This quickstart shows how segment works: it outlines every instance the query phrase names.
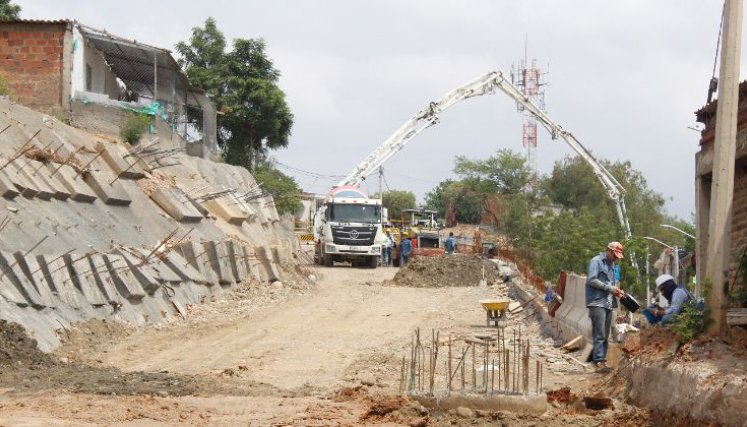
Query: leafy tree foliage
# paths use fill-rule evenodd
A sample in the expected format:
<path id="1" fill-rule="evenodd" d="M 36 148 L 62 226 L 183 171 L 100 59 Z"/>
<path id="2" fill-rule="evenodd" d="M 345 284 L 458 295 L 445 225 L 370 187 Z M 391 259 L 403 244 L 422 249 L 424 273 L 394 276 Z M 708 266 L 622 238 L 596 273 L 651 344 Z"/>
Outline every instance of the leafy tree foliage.
<path id="1" fill-rule="evenodd" d="M 0 20 L 12 20 L 19 19 L 21 8 L 20 6 L 12 3 L 8 0 L 0 0 Z"/>
<path id="2" fill-rule="evenodd" d="M 207 18 L 204 27 L 194 27 L 189 42 L 180 42 L 175 46 L 180 58 L 180 65 L 184 67 L 191 82 L 207 92 L 218 109 L 218 142 L 224 149 L 225 160 L 231 164 L 243 166 L 252 170 L 267 158 L 269 151 L 287 146 L 293 123 L 293 116 L 285 100 L 285 94 L 277 85 L 280 74 L 266 54 L 266 45 L 263 39 L 235 39 L 231 50 L 226 53 L 226 39 L 217 27 L 214 18 Z"/>
<path id="3" fill-rule="evenodd" d="M 256 181 L 261 184 L 262 188 L 273 196 L 278 214 L 290 213 L 294 214 L 302 208 L 301 199 L 301 190 L 293 178 L 286 175 L 273 166 L 270 162 L 262 162 L 253 170 L 253 175 Z"/>
<path id="4" fill-rule="evenodd" d="M 383 192 L 382 198 L 383 204 L 388 210 L 389 219 L 399 219 L 403 217 L 403 209 L 412 209 L 416 207 L 416 198 L 413 192 L 398 190 L 392 190 L 390 191 Z M 374 197 L 379 197 L 379 195 L 375 193 Z"/>
<path id="5" fill-rule="evenodd" d="M 484 182 L 490 186 L 494 187 L 494 191 L 503 194 L 516 194 L 522 192 L 528 183 L 531 173 L 528 167 L 526 166 L 524 157 L 520 154 L 506 149 L 498 151 L 496 155 L 491 156 L 485 160 L 470 160 L 463 156 L 456 156 L 454 172 L 461 177 L 476 179 Z M 483 190 L 489 190 L 484 187 Z"/>

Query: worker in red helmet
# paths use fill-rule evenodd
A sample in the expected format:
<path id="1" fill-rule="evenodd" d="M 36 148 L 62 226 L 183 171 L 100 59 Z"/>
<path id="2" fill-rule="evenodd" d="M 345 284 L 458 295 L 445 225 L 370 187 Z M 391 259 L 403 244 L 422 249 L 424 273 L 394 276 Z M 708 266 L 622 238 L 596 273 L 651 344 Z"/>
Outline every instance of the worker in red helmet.
<path id="1" fill-rule="evenodd" d="M 609 338 L 613 315 L 613 308 L 618 305 L 614 297 L 620 298 L 624 296 L 624 292 L 614 284 L 614 263 L 624 257 L 622 244 L 613 241 L 608 244 L 605 251 L 592 258 L 588 264 L 585 294 L 585 300 L 592 326 L 593 348 L 592 361 L 597 372 L 606 373 L 610 370 L 606 363 Z"/>

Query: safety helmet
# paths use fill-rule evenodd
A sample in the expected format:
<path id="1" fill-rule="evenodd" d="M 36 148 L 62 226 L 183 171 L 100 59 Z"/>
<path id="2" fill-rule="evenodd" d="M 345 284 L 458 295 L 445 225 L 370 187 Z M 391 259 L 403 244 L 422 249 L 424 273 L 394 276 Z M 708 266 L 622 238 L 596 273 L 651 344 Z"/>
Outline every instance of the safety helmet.
<path id="1" fill-rule="evenodd" d="M 657 287 L 659 287 L 663 284 L 670 280 L 675 281 L 674 277 L 669 274 L 662 274 L 657 277 L 655 281 Z"/>

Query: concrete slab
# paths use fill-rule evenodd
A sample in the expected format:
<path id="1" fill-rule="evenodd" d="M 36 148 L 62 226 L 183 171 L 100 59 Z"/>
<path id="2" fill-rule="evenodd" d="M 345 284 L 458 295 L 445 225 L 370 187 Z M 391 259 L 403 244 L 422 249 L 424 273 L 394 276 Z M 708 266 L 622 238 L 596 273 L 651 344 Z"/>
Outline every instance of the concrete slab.
<path id="1" fill-rule="evenodd" d="M 119 181 L 113 181 L 114 178 L 104 173 L 96 171 L 91 171 L 81 175 L 83 180 L 105 204 L 120 206 L 128 206 L 132 201 L 130 196 Z"/>
<path id="2" fill-rule="evenodd" d="M 7 275 L 1 273 L 5 271 L 3 268 L 0 268 L 0 296 L 7 301 L 22 307 L 25 307 L 29 305 L 28 301 L 18 290 L 15 285 L 10 279 Z"/>
<path id="3" fill-rule="evenodd" d="M 58 297 L 54 294 L 49 282 L 45 278 L 40 266 L 34 256 L 24 257 L 23 252 L 15 252 L 13 255 L 18 266 L 29 281 L 35 288 L 39 294 L 45 301 L 46 307 L 55 308 L 57 304 Z"/>
<path id="4" fill-rule="evenodd" d="M 120 295 L 129 300 L 140 300 L 147 295 L 139 280 L 135 277 L 126 261 L 124 257 L 118 254 L 104 254 L 103 258 L 106 264 L 107 270 L 112 280 Z"/>
<path id="5" fill-rule="evenodd" d="M 182 278 L 168 266 L 161 261 L 158 255 L 153 255 L 148 260 L 147 265 L 154 270 L 159 280 L 163 282 L 181 282 Z M 144 260 L 149 255 L 150 251 L 140 248 L 133 248 Z"/>
<path id="6" fill-rule="evenodd" d="M 243 246 L 244 260 L 249 269 L 253 277 L 261 283 L 265 283 L 269 282 L 269 278 L 265 272 L 263 266 L 261 262 L 258 258 L 256 251 L 247 246 Z"/>
<path id="7" fill-rule="evenodd" d="M 55 191 L 46 181 L 30 176 L 33 171 L 29 159 L 23 158 L 16 161 L 11 165 L 16 168 L 16 169 L 20 175 L 24 175 L 27 180 L 32 185 L 36 187 L 37 191 L 36 197 L 43 200 L 49 200 L 55 195 Z"/>
<path id="8" fill-rule="evenodd" d="M 48 168 L 42 163 L 31 159 L 28 166 L 23 170 L 28 170 L 28 174 L 34 179 L 41 182 L 53 191 L 52 197 L 56 199 L 64 201 L 71 197 L 71 192 L 58 180 L 54 178 L 50 178 L 44 174 Z"/>
<path id="9" fill-rule="evenodd" d="M 173 218 L 178 221 L 183 222 L 197 222 L 201 221 L 203 217 L 197 209 L 192 204 L 183 191 L 175 187 L 171 187 L 157 190 L 151 194 L 151 198 L 156 204 Z"/>
<path id="10" fill-rule="evenodd" d="M 100 290 L 95 280 L 92 276 L 92 272 L 86 254 L 68 254 L 63 257 L 72 281 L 76 288 L 81 292 L 88 303 L 93 306 L 103 306 L 110 303 Z"/>
<path id="11" fill-rule="evenodd" d="M 61 168 L 59 164 L 52 164 L 47 165 L 48 171 L 48 177 L 58 179 L 71 194 L 70 199 L 78 202 L 89 203 L 93 203 L 97 197 L 95 193 L 79 176 L 76 179 L 76 171 L 68 165 L 63 165 Z"/>
<path id="12" fill-rule="evenodd" d="M 107 299 L 110 304 L 116 305 L 121 304 L 123 298 L 119 293 L 110 276 L 108 270 L 105 260 L 101 254 L 92 254 L 87 257 L 91 269 L 92 275 L 97 285 Z"/>
<path id="13" fill-rule="evenodd" d="M 240 226 L 245 221 L 248 219 L 248 214 L 236 207 L 236 204 L 225 197 L 209 200 L 202 205 L 212 214 L 217 217 L 222 219 L 231 224 Z"/>
<path id="14" fill-rule="evenodd" d="M 270 251 L 264 246 L 260 246 L 256 248 L 257 258 L 263 267 L 267 275 L 267 278 L 269 282 L 280 280 L 280 275 L 277 269 L 274 264 L 270 255 Z"/>
<path id="15" fill-rule="evenodd" d="M 207 279 L 182 256 L 175 250 L 173 250 L 168 252 L 163 262 L 177 274 L 184 281 L 188 281 L 200 284 L 204 284 Z"/>
<path id="16" fill-rule="evenodd" d="M 0 196 L 8 199 L 12 199 L 19 195 L 19 191 L 13 183 L 11 179 L 6 174 L 5 170 L 0 170 Z"/>
<path id="17" fill-rule="evenodd" d="M 37 260 L 41 267 L 47 282 L 51 284 L 53 292 L 57 295 L 59 299 L 67 305 L 73 308 L 78 309 L 82 308 L 86 303 L 81 293 L 74 285 L 70 277 L 67 266 L 62 257 L 47 255 L 37 255 Z"/>
<path id="18" fill-rule="evenodd" d="M 40 295 L 33 284 L 30 282 L 16 262 L 13 254 L 4 251 L 0 251 L 0 274 L 14 285 L 16 289 L 27 301 L 31 307 L 38 309 L 48 306 L 51 302 Z"/>
<path id="19" fill-rule="evenodd" d="M 39 191 L 38 186 L 33 182 L 24 174 L 20 173 L 13 163 L 6 166 L 3 170 L 21 195 L 27 198 L 32 198 L 36 197 Z"/>
<path id="20" fill-rule="evenodd" d="M 192 267 L 196 269 L 205 279 L 205 285 L 212 286 L 219 283 L 219 279 L 210 262 L 210 258 L 205 249 L 202 245 L 189 241 L 179 245 L 179 249 L 182 255 Z"/>
<path id="21" fill-rule="evenodd" d="M 249 279 L 250 275 L 245 262 L 241 248 L 241 243 L 231 240 L 224 241 L 233 270 L 233 274 L 237 281 L 243 281 Z"/>
<path id="22" fill-rule="evenodd" d="M 141 179 L 145 177 L 143 170 L 133 157 L 124 157 L 128 151 L 122 147 L 115 144 L 105 144 L 99 143 L 95 146 L 97 151 L 104 151 L 101 157 L 104 161 L 111 169 L 114 177 L 119 176 L 119 179 Z"/>
<path id="23" fill-rule="evenodd" d="M 114 253 L 121 255 L 124 259 L 126 263 L 130 268 L 130 270 L 134 276 L 139 282 L 142 287 L 147 293 L 151 295 L 160 287 L 161 283 L 147 264 L 142 264 L 142 260 L 125 250 L 121 249 L 116 249 Z"/>
<path id="24" fill-rule="evenodd" d="M 209 258 L 209 265 L 216 274 L 218 281 L 221 285 L 229 285 L 235 283 L 235 279 L 230 262 L 228 258 L 228 253 L 225 246 L 220 242 L 210 241 L 206 241 L 201 244 Z"/>

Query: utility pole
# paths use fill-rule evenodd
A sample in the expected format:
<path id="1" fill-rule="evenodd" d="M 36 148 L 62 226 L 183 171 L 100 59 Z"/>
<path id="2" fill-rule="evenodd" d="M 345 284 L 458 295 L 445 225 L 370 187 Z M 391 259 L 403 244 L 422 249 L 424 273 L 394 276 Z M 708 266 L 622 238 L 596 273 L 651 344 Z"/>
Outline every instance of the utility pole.
<path id="1" fill-rule="evenodd" d="M 738 104 L 739 66 L 741 47 L 741 34 L 743 7 L 743 0 L 725 0 L 724 13 L 723 39 L 719 77 L 718 100 L 715 130 L 709 226 L 708 254 L 705 277 L 710 278 L 711 286 L 708 303 L 713 321 L 708 329 L 711 336 L 723 335 L 726 330 L 726 309 L 728 301 L 727 275 L 730 255 L 732 211 Z"/>

